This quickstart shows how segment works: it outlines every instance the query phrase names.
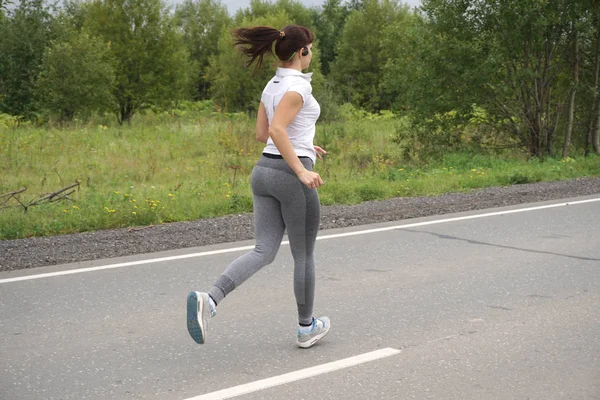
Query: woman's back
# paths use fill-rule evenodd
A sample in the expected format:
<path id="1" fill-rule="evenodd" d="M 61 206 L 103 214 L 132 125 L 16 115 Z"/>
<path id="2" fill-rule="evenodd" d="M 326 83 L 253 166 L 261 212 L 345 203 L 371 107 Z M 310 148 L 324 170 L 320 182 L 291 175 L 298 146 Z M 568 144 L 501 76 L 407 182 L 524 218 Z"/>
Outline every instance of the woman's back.
<path id="1" fill-rule="evenodd" d="M 310 157 L 315 162 L 315 153 L 313 144 L 313 140 L 315 135 L 315 125 L 320 113 L 320 106 L 316 100 L 312 95 L 312 89 L 310 82 L 312 73 L 306 74 L 296 70 L 287 68 L 278 68 L 276 74 L 268 83 L 262 93 L 261 100 L 265 108 L 270 126 L 273 119 L 275 112 L 280 101 L 287 92 L 292 91 L 299 93 L 303 100 L 303 106 L 294 119 L 287 128 L 287 134 L 297 155 Z M 265 152 L 271 154 L 280 154 L 277 148 L 270 137 L 265 148 Z"/>

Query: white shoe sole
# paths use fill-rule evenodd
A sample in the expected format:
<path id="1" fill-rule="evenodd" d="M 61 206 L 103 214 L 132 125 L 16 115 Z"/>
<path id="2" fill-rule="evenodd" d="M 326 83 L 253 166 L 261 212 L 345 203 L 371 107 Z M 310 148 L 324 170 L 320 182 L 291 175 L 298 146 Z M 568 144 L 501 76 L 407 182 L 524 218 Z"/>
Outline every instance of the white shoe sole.
<path id="1" fill-rule="evenodd" d="M 319 340 L 325 336 L 329 332 L 331 325 L 330 323 L 329 323 L 326 330 L 320 334 L 316 336 L 305 342 L 303 342 L 297 341 L 297 345 L 302 348 L 308 348 L 312 346 Z"/>
<path id="2" fill-rule="evenodd" d="M 195 342 L 199 344 L 204 344 L 206 341 L 206 328 L 204 325 L 204 315 L 205 311 L 208 311 L 207 296 L 205 293 L 195 292 L 189 292 L 187 299 L 187 328 L 190 335 Z"/>

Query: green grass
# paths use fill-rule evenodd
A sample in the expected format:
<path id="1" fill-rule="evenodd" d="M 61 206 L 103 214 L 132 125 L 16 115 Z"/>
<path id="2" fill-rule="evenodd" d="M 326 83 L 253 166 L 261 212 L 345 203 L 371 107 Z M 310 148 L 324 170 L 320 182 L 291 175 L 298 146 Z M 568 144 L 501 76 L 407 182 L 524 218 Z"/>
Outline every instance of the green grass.
<path id="1" fill-rule="evenodd" d="M 96 124 L 74 124 L 68 128 L 0 127 L 0 195 L 26 186 L 27 191 L 20 196 L 21 201 L 26 202 L 79 180 L 79 190 L 71 196 L 73 202 L 64 201 L 32 207 L 25 213 L 22 208 L 14 207 L 0 210 L 0 239 L 9 239 L 70 233 L 101 229 L 137 226 L 195 219 L 253 211 L 249 175 L 264 145 L 254 140 L 253 121 L 243 115 L 225 116 L 213 115 L 182 118 L 163 113 L 138 116 L 133 125 L 121 127 Z M 460 154 L 447 154 L 443 159 L 427 164 L 414 165 L 404 159 L 405 151 L 392 142 L 398 120 L 384 119 L 372 121 L 355 121 L 319 125 L 315 142 L 329 151 L 325 161 L 319 161 L 316 168 L 326 183 L 319 191 L 322 205 L 349 204 L 401 196 L 435 195 L 450 192 L 462 192 L 484 187 L 566 179 L 584 176 L 600 176 L 600 158 L 596 156 L 563 160 L 527 161 L 521 157 Z"/>

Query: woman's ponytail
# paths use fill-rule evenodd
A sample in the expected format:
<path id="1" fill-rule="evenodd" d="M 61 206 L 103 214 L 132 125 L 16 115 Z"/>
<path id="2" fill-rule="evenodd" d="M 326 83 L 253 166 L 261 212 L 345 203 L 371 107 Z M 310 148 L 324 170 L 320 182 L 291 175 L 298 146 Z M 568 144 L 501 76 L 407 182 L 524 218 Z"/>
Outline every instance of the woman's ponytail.
<path id="1" fill-rule="evenodd" d="M 234 44 L 241 52 L 250 58 L 246 65 L 249 66 L 257 59 L 257 69 L 262 65 L 264 55 L 268 53 L 272 55 L 276 55 L 281 61 L 288 61 L 294 56 L 295 52 L 313 42 L 314 36 L 312 32 L 307 28 L 299 25 L 288 25 L 281 31 L 271 27 L 264 26 L 260 26 L 249 28 L 238 28 L 233 30 Z M 273 43 L 275 43 L 275 50 L 273 53 Z"/>
<path id="2" fill-rule="evenodd" d="M 262 65 L 263 57 L 266 53 L 273 54 L 273 42 L 280 38 L 280 31 L 271 27 L 261 26 L 250 28 L 239 28 L 234 30 L 233 33 L 235 40 L 234 45 L 250 58 L 246 65 L 249 66 L 258 58 L 257 69 Z"/>

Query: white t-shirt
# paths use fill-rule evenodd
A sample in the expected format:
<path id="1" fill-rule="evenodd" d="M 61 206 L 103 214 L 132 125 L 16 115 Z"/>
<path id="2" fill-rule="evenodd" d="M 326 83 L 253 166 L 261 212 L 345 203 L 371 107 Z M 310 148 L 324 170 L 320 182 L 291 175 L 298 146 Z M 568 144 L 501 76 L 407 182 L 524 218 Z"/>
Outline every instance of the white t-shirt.
<path id="1" fill-rule="evenodd" d="M 315 134 L 315 125 L 320 113 L 320 106 L 312 94 L 312 87 L 310 83 L 312 75 L 312 73 L 305 74 L 295 69 L 283 68 L 278 68 L 275 75 L 266 86 L 262 93 L 261 100 L 265 107 L 270 126 L 277 106 L 285 94 L 289 91 L 293 91 L 299 93 L 303 100 L 303 105 L 293 121 L 288 126 L 286 130 L 290 141 L 295 151 L 297 156 L 306 156 L 311 158 L 315 163 L 316 159 L 316 154 L 313 145 L 313 141 Z M 269 136 L 266 146 L 263 151 L 265 153 L 280 155 L 279 151 Z"/>

